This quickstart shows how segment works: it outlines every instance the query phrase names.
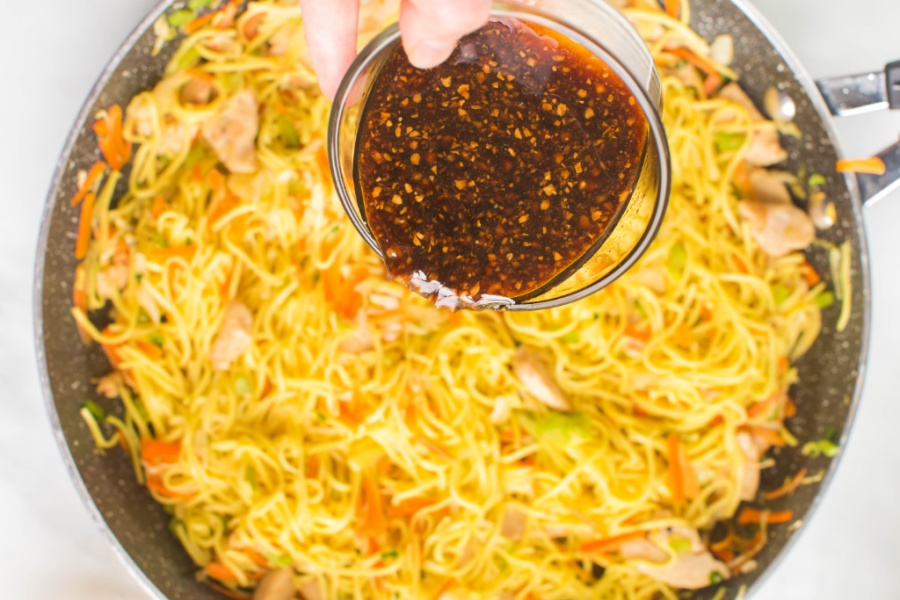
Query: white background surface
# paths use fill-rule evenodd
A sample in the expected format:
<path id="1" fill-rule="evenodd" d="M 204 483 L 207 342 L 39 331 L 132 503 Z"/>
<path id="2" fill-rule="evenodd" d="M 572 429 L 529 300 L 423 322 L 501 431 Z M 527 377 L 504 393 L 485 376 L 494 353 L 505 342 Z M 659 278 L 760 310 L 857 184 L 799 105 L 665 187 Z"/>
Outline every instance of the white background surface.
<path id="1" fill-rule="evenodd" d="M 2 0 L 4 31 L 0 39 L 0 330 L 0 576 L 5 600 L 148 600 L 147 596 L 118 562 L 69 481 L 49 427 L 40 394 L 32 341 L 31 286 L 36 238 L 47 186 L 69 127 L 97 75 L 125 36 L 154 4 L 154 0 Z M 900 369 L 896 363 L 900 346 L 900 192 L 864 212 L 873 258 L 874 320 L 868 380 L 855 428 L 836 479 L 802 538 L 755 596 L 756 600 L 836 600 L 841 599 L 894 600 L 900 597 L 900 443 Z M 758 6 L 774 23 L 816 78 L 875 69 L 890 59 L 900 59 L 900 2 L 893 0 L 758 0 Z M 848 155 L 866 155 L 896 140 L 900 131 L 900 114 L 881 113 L 838 124 Z"/>

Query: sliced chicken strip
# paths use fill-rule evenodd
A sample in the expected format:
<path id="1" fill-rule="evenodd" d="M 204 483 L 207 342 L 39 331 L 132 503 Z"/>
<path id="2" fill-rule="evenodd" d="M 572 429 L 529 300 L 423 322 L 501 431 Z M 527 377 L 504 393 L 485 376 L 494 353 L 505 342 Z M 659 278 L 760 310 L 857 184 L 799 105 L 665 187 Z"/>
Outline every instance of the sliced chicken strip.
<path id="1" fill-rule="evenodd" d="M 772 129 L 760 129 L 755 132 L 749 148 L 745 157 L 746 161 L 752 165 L 762 167 L 774 165 L 787 159 L 788 153 L 780 144 L 778 132 Z M 766 120 L 738 83 L 729 83 L 719 93 L 719 97 L 734 102 L 747 109 L 753 122 L 765 122 Z"/>
<path id="2" fill-rule="evenodd" d="M 256 140 L 259 128 L 258 106 L 255 94 L 250 88 L 239 92 L 225 102 L 220 115 L 205 124 L 202 131 L 204 139 L 209 143 L 221 161 L 233 173 L 252 173 L 257 169 Z"/>
<path id="3" fill-rule="evenodd" d="M 223 321 L 218 334 L 210 350 L 210 357 L 214 369 L 220 371 L 227 370 L 235 360 L 241 356 L 252 343 L 252 336 L 253 316 L 250 310 L 240 302 L 234 301 L 226 307 Z"/>
<path id="4" fill-rule="evenodd" d="M 792 204 L 770 204 L 752 201 L 743 201 L 738 204 L 738 216 L 750 227 L 750 233 L 764 252 L 774 257 L 784 256 L 792 251 L 806 249 L 815 239 L 815 227 L 807 214 Z"/>
<path id="5" fill-rule="evenodd" d="M 522 346 L 518 350 L 512 363 L 514 373 L 531 396 L 552 409 L 564 411 L 570 410 L 571 406 L 550 372 L 544 363 L 530 352 L 526 347 Z"/>
<path id="6" fill-rule="evenodd" d="M 253 596 L 253 600 L 294 600 L 296 593 L 292 578 L 293 573 L 291 569 L 286 568 L 270 572 L 263 577 L 258 586 Z"/>
<path id="7" fill-rule="evenodd" d="M 729 571 L 727 566 L 713 557 L 703 544 L 696 530 L 686 527 L 674 527 L 656 535 L 654 540 L 637 540 L 626 543 L 620 549 L 622 556 L 628 560 L 636 560 L 635 568 L 644 574 L 674 587 L 684 589 L 700 589 L 708 586 L 716 573 L 724 579 L 728 577 Z M 668 562 L 669 554 L 663 547 L 673 548 L 677 542 L 687 543 L 689 547 L 677 552 L 675 558 Z M 662 563 L 657 566 L 651 563 Z"/>
<path id="8" fill-rule="evenodd" d="M 755 442 L 750 434 L 745 432 L 737 433 L 736 439 L 743 458 L 739 481 L 740 489 L 740 499 L 744 501 L 753 501 L 756 497 L 760 483 L 760 464 L 759 464 L 761 453 Z"/>
<path id="9" fill-rule="evenodd" d="M 765 169 L 759 168 L 750 170 L 749 177 L 749 182 L 755 198 L 757 201 L 768 204 L 792 204 L 792 199 L 787 187 L 784 182 L 777 174 Z"/>

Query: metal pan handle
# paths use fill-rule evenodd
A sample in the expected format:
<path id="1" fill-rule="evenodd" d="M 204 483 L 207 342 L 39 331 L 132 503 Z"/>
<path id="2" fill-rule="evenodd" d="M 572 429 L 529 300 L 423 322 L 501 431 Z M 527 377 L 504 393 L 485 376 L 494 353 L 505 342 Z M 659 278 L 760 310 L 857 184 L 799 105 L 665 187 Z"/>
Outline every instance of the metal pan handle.
<path id="1" fill-rule="evenodd" d="M 817 85 L 826 103 L 834 116 L 852 116 L 885 109 L 900 109 L 900 60 L 887 65 L 883 72 L 873 72 L 850 76 L 839 77 L 817 81 Z M 887 167 L 884 175 L 861 174 L 857 176 L 864 205 L 873 204 L 900 186 L 900 141 L 878 154 Z"/>

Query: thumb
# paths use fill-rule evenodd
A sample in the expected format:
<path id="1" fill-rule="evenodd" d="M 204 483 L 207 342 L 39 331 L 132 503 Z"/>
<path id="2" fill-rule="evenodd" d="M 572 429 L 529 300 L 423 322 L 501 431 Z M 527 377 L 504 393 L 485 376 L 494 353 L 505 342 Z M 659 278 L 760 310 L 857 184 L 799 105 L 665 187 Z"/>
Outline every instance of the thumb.
<path id="1" fill-rule="evenodd" d="M 474 31 L 486 23 L 490 14 L 491 0 L 403 0 L 401 8 L 400 26 L 404 48 L 411 64 L 418 68 L 432 68 L 445 61 L 452 53 L 456 43 L 460 38 Z"/>

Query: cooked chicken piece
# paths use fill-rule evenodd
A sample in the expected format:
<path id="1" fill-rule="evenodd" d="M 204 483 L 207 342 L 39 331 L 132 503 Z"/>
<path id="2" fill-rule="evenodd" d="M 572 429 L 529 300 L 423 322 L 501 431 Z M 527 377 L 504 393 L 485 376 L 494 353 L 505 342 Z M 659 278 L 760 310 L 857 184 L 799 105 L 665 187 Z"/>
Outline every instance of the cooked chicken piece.
<path id="1" fill-rule="evenodd" d="M 204 137 L 228 169 L 234 173 L 252 173 L 257 169 L 256 148 L 255 142 L 259 127 L 258 103 L 252 89 L 244 89 L 225 102 L 224 107 L 219 115 L 205 124 L 202 131 Z"/>
<path id="2" fill-rule="evenodd" d="M 275 571 L 271 571 L 264 576 L 260 582 L 253 596 L 253 600 L 294 600 L 296 593 L 292 579 L 293 573 L 291 569 L 284 568 Z"/>
<path id="3" fill-rule="evenodd" d="M 354 354 L 360 354 L 371 350 L 375 348 L 374 340 L 368 328 L 363 327 L 343 338 L 339 343 L 338 347 L 343 352 Z"/>
<path id="4" fill-rule="evenodd" d="M 755 198 L 757 201 L 768 204 L 791 204 L 792 200 L 787 187 L 783 180 L 776 174 L 766 169 L 758 168 L 751 170 L 749 174 L 749 182 Z"/>
<path id="5" fill-rule="evenodd" d="M 516 541 L 521 540 L 525 530 L 526 524 L 526 514 L 519 509 L 513 506 L 509 506 L 504 510 L 500 534 L 509 539 Z"/>
<path id="6" fill-rule="evenodd" d="M 696 68 L 690 65 L 684 65 L 674 69 L 674 75 L 688 88 L 692 88 L 696 90 L 704 89 L 703 82 Z"/>
<path id="7" fill-rule="evenodd" d="M 738 215 L 749 226 L 751 234 L 763 251 L 774 257 L 784 256 L 790 252 L 807 248 L 815 238 L 815 227 L 807 214 L 792 204 L 771 204 L 753 201 L 743 201 L 738 204 Z"/>
<path id="8" fill-rule="evenodd" d="M 761 452 L 750 434 L 745 432 L 737 433 L 736 440 L 744 460 L 743 461 L 740 473 L 740 499 L 744 501 L 753 501 L 756 497 L 760 483 L 760 468 L 759 463 Z"/>
<path id="9" fill-rule="evenodd" d="M 645 286 L 658 295 L 664 294 L 668 286 L 668 280 L 665 271 L 661 268 L 646 268 L 641 270 L 636 269 L 627 275 L 632 278 L 632 280 Z"/>
<path id="10" fill-rule="evenodd" d="M 252 343 L 252 334 L 253 316 L 250 310 L 240 302 L 233 301 L 226 307 L 224 317 L 218 334 L 210 350 L 210 357 L 214 369 L 220 371 L 226 370 L 231 367 L 232 362 L 241 356 Z"/>
<path id="11" fill-rule="evenodd" d="M 128 282 L 130 273 L 127 265 L 115 263 L 96 273 L 96 282 L 97 292 L 101 299 L 111 299 L 115 293 L 124 289 Z"/>
<path id="12" fill-rule="evenodd" d="M 318 582 L 314 580 L 309 580 L 300 585 L 299 589 L 301 600 L 324 600 L 324 596 L 321 590 L 321 588 Z"/>
<path id="13" fill-rule="evenodd" d="M 657 535 L 654 540 L 635 540 L 622 545 L 620 552 L 625 559 L 642 561 L 635 563 L 635 568 L 642 573 L 676 588 L 689 589 L 700 589 L 710 585 L 710 580 L 714 573 L 718 573 L 722 578 L 727 578 L 729 574 L 728 566 L 713 557 L 703 544 L 696 530 L 686 527 L 674 527 Z M 675 550 L 674 546 L 679 542 L 688 543 L 690 548 L 676 550 L 676 556 L 668 563 L 669 553 L 664 548 Z M 655 566 L 651 563 L 662 563 Z"/>
<path id="14" fill-rule="evenodd" d="M 216 90 L 214 83 L 206 79 L 202 79 L 198 77 L 192 77 L 188 82 L 183 85 L 180 91 L 180 98 L 183 103 L 198 106 L 209 104 L 214 99 Z"/>
<path id="15" fill-rule="evenodd" d="M 283 56 L 287 53 L 293 38 L 296 29 L 290 24 L 283 27 L 270 37 L 268 41 L 268 54 L 271 56 Z"/>
<path id="16" fill-rule="evenodd" d="M 752 165 L 761 167 L 770 166 L 786 160 L 788 156 L 787 152 L 780 144 L 778 132 L 772 129 L 762 129 L 755 132 L 749 148 L 745 157 L 746 161 Z M 719 93 L 720 97 L 734 102 L 747 109 L 753 122 L 762 122 L 766 120 L 750 99 L 737 83 L 729 83 Z"/>
<path id="17" fill-rule="evenodd" d="M 113 399 L 119 397 L 119 387 L 123 381 L 121 377 L 118 373 L 114 372 L 101 377 L 98 381 L 96 387 L 96 391 L 105 398 Z"/>
<path id="18" fill-rule="evenodd" d="M 512 363 L 514 374 L 524 386 L 527 392 L 535 399 L 553 409 L 564 411 L 570 410 L 571 406 L 546 366 L 526 348 L 523 346 L 518 349 Z"/>

